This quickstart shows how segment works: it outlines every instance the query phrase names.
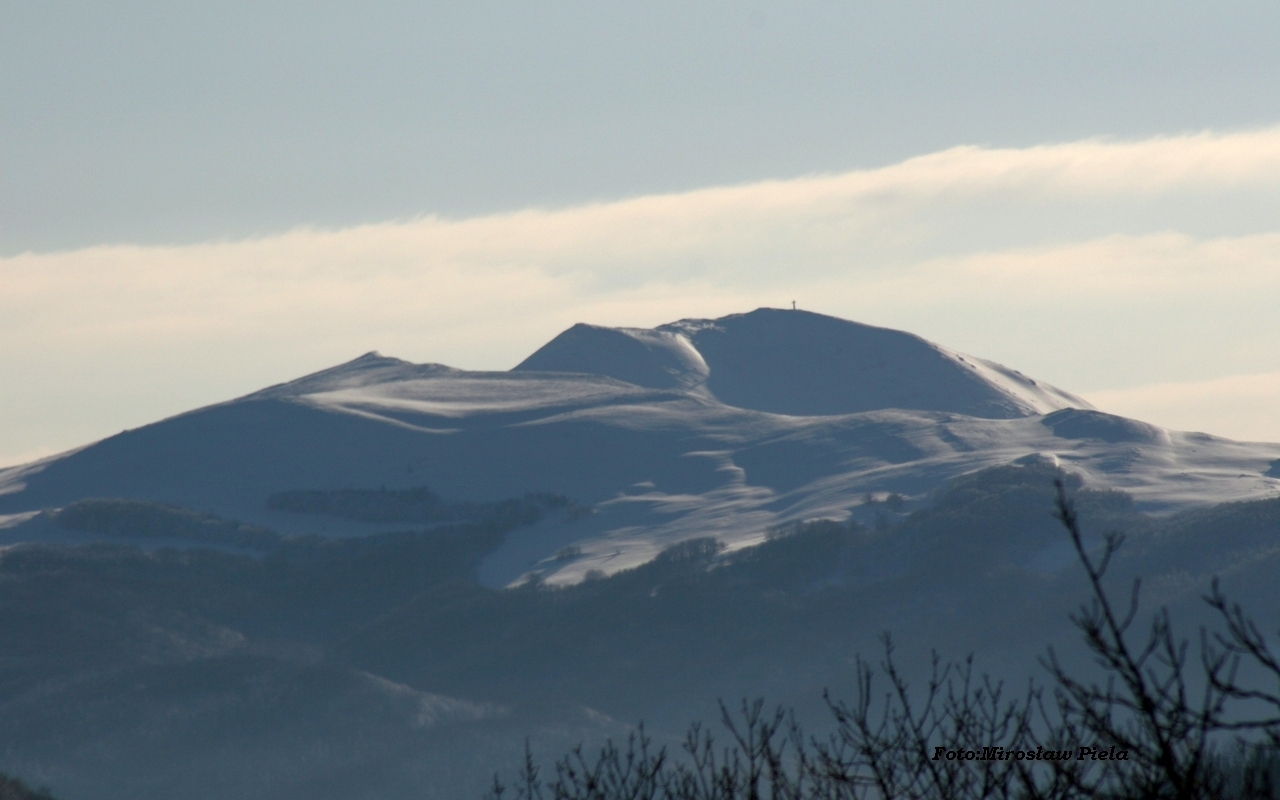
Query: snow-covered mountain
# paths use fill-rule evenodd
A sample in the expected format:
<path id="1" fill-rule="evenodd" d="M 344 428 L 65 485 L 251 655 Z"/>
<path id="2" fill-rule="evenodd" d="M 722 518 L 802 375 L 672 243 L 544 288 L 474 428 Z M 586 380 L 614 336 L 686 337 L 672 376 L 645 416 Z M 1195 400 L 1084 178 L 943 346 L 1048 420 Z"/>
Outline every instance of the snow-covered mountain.
<path id="1" fill-rule="evenodd" d="M 483 582 L 503 586 L 537 572 L 550 582 L 576 582 L 593 570 L 609 573 L 645 562 L 673 543 L 698 536 L 716 535 L 732 549 L 758 543 L 774 525 L 815 518 L 842 519 L 884 507 L 871 502 L 895 493 L 917 507 L 945 480 L 976 469 L 1028 459 L 1056 461 L 1095 488 L 1124 489 L 1144 509 L 1156 512 L 1280 494 L 1280 444 L 1240 443 L 1198 433 L 1175 432 L 1094 410 L 1081 399 L 995 363 L 956 353 L 909 334 L 801 311 L 763 309 L 713 320 L 685 320 L 650 330 L 573 326 L 509 372 L 468 372 L 436 364 L 417 365 L 371 353 L 339 366 L 226 403 L 199 409 L 40 462 L 0 471 L 0 540 L 50 535 L 23 523 L 36 512 L 90 497 L 132 498 L 176 504 L 294 533 L 353 536 L 389 527 L 267 508 L 267 496 L 285 490 L 427 486 L 449 500 L 490 500 L 536 492 L 563 494 L 594 512 L 568 524 L 558 519 L 518 530 L 480 567 Z"/>
<path id="2" fill-rule="evenodd" d="M 528 358 L 513 370 L 601 374 L 647 388 L 688 390 L 738 408 L 795 416 L 841 415 L 889 408 L 953 412 L 983 418 L 1012 418 L 1070 408 L 1092 408 L 1085 400 L 988 361 L 963 356 L 908 333 L 869 326 L 809 312 L 761 309 L 715 320 L 684 320 L 651 330 L 574 325 Z"/>

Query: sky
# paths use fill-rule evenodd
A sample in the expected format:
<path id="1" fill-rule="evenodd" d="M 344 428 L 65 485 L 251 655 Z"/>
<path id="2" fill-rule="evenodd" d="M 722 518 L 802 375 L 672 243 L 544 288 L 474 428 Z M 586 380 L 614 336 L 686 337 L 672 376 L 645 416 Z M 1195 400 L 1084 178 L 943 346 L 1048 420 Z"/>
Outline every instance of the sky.
<path id="1" fill-rule="evenodd" d="M 1280 441 L 1280 108 L 1280 7 L 1273 3 L 585 3 L 41 3 L 0 1 L 0 465 L 20 463 L 376 351 L 470 369 L 507 369 L 573 322 L 637 326 L 787 305 L 910 331 L 1084 395 L 1102 409 L 1164 425 L 1243 439 Z"/>

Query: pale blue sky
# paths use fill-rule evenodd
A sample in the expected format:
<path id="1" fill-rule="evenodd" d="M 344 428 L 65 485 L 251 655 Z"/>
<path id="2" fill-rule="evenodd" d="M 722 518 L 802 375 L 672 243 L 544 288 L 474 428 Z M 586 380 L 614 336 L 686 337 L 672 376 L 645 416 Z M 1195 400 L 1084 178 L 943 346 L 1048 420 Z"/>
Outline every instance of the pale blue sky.
<path id="1" fill-rule="evenodd" d="M 0 253 L 62 249 L 106 242 L 182 242 L 276 232 L 300 224 L 339 226 L 428 213 L 456 216 L 877 166 L 960 144 L 1022 146 L 1102 135 L 1128 137 L 1270 125 L 1280 120 L 1280 6 L 1272 2 L 740 2 L 361 3 L 349 2 L 6 2 L 0 15 Z"/>
<path id="2" fill-rule="evenodd" d="M 904 329 L 1100 399 L 1105 408 L 1170 426 L 1280 440 L 1280 312 L 1280 6 L 1276 3 L 542 3 L 0 3 L 0 465 L 50 453 L 351 358 L 367 350 L 468 368 L 508 368 L 573 321 L 639 326 L 786 304 Z"/>

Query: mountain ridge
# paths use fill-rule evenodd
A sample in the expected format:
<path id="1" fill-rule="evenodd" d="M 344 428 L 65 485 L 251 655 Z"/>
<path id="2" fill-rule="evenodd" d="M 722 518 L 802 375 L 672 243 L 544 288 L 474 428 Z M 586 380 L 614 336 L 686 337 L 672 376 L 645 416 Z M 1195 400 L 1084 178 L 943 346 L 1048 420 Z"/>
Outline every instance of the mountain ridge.
<path id="1" fill-rule="evenodd" d="M 875 513 L 867 498 L 899 495 L 913 508 L 929 504 L 932 490 L 958 475 L 1031 457 L 1046 459 L 1080 475 L 1091 488 L 1128 491 L 1140 509 L 1158 513 L 1280 494 L 1279 444 L 1240 442 L 1174 431 L 1108 414 L 1007 367 L 950 351 L 914 335 L 800 311 L 764 309 L 715 320 L 684 320 L 650 330 L 574 325 L 508 372 L 473 372 L 437 364 L 416 364 L 371 353 L 332 368 L 126 432 L 60 456 L 0 472 L 0 545 L 44 535 L 25 523 L 34 513 L 94 497 L 160 502 L 205 511 L 289 535 L 354 536 L 390 530 L 374 522 L 317 518 L 270 508 L 269 497 L 288 491 L 427 487 L 452 502 L 481 502 L 530 494 L 563 495 L 593 512 L 570 524 L 548 522 L 514 532 L 480 567 L 483 582 L 499 587 L 530 578 L 569 583 L 643 564 L 674 543 L 714 535 L 732 549 L 758 544 L 772 528 L 810 519 L 847 520 Z M 556 556 L 576 547 L 573 560 Z"/>

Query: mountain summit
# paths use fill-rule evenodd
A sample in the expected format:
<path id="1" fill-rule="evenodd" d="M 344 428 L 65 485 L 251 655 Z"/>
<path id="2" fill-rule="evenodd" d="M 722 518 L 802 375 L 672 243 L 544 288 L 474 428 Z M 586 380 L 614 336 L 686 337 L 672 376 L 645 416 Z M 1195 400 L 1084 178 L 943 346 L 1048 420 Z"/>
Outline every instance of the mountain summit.
<path id="1" fill-rule="evenodd" d="M 763 308 L 712 320 L 688 319 L 651 329 L 610 328 L 579 324 L 564 332 L 515 367 L 513 371 L 546 371 L 601 374 L 647 388 L 697 390 L 733 407 L 796 416 L 840 415 L 891 408 L 948 412 L 995 420 L 1047 413 L 1069 407 L 1091 409 L 1087 401 L 995 363 L 961 355 L 909 333 L 866 325 L 805 311 Z"/>

